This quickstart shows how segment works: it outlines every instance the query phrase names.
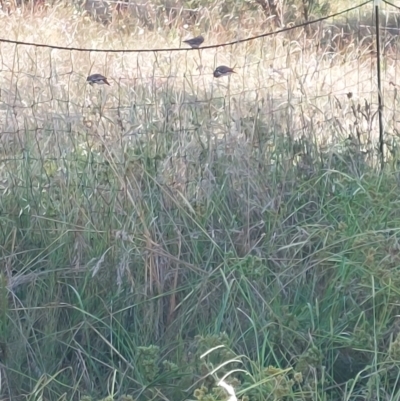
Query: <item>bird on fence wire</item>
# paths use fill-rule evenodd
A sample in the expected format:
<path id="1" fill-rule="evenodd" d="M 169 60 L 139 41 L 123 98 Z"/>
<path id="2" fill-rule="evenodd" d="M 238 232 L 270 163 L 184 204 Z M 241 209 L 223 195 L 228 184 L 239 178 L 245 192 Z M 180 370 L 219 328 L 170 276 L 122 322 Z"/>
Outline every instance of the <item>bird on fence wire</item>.
<path id="1" fill-rule="evenodd" d="M 88 76 L 86 81 L 91 85 L 96 84 L 103 85 L 105 84 L 110 85 L 106 77 L 100 74 L 93 74 Z"/>
<path id="2" fill-rule="evenodd" d="M 204 41 L 204 37 L 200 35 L 200 36 L 195 37 L 191 39 L 184 40 L 183 42 L 187 44 L 193 48 L 199 48 L 200 46 Z"/>
<path id="3" fill-rule="evenodd" d="M 213 74 L 215 78 L 219 78 L 225 76 L 227 76 L 233 73 L 237 73 L 232 68 L 222 65 L 220 66 L 219 66 L 214 70 Z"/>

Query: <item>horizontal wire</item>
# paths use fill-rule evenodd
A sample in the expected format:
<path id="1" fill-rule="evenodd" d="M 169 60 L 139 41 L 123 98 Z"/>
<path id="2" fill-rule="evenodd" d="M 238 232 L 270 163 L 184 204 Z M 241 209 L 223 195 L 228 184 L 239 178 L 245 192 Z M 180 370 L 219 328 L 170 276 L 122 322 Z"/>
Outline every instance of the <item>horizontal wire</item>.
<path id="1" fill-rule="evenodd" d="M 365 2 L 342 11 L 310 21 L 305 22 L 301 24 L 288 27 L 272 32 L 258 35 L 247 38 L 225 43 L 213 45 L 203 46 L 199 48 L 178 48 L 156 49 L 101 49 L 83 48 L 59 46 L 46 44 L 29 42 L 0 38 L 0 42 L 19 45 L 39 47 L 52 49 L 85 52 L 123 53 L 142 53 L 151 52 L 155 53 L 166 52 L 172 52 L 185 51 L 209 49 L 228 46 L 255 40 L 257 39 L 275 35 L 317 23 L 349 12 L 373 2 L 373 0 L 367 0 Z"/>
<path id="2" fill-rule="evenodd" d="M 391 6 L 399 10 L 400 10 L 400 7 L 393 4 L 386 0 L 383 0 L 383 2 L 390 6 Z"/>

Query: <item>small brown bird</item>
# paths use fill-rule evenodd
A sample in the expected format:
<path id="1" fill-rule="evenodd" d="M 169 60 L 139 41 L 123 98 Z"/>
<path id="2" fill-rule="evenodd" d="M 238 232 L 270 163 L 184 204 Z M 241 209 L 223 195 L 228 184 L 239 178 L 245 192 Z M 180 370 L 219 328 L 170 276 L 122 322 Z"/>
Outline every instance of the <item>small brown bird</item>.
<path id="1" fill-rule="evenodd" d="M 105 84 L 110 85 L 106 77 L 100 74 L 93 74 L 89 76 L 88 76 L 86 81 L 91 85 L 96 84 L 102 85 Z"/>
<path id="2" fill-rule="evenodd" d="M 187 44 L 193 48 L 199 48 L 200 46 L 204 41 L 204 37 L 200 35 L 194 38 L 185 40 L 183 42 Z"/>
<path id="3" fill-rule="evenodd" d="M 233 73 L 237 73 L 231 68 L 223 65 L 219 66 L 218 66 L 213 73 L 214 77 L 217 78 L 224 76 L 227 76 Z"/>

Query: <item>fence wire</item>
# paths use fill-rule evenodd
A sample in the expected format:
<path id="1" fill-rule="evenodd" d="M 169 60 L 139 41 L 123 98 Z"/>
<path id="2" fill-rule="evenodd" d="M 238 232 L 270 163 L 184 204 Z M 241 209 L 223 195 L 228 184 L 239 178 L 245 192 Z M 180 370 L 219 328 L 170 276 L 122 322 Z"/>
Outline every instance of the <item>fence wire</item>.
<path id="1" fill-rule="evenodd" d="M 87 202 L 88 214 L 108 214 L 113 212 L 107 205 L 119 191 L 118 206 L 122 211 L 124 203 L 139 193 L 127 195 L 127 189 L 135 177 L 135 166 L 142 155 L 146 154 L 165 185 L 178 188 L 189 200 L 196 194 L 213 156 L 204 156 L 204 150 L 228 153 L 243 151 L 249 147 L 256 148 L 263 154 L 277 152 L 277 136 L 287 136 L 294 140 L 311 135 L 323 149 L 341 145 L 344 140 L 354 141 L 364 154 L 376 157 L 378 135 L 377 54 L 371 2 L 367 2 L 330 16 L 274 32 L 226 43 L 206 45 L 199 49 L 173 48 L 137 49 L 89 49 L 0 39 L 0 179 L 2 192 L 20 191 L 21 200 L 30 197 L 29 192 L 44 193 L 39 198 L 51 202 L 60 195 L 60 188 L 78 187 L 89 199 L 99 198 L 92 209 Z M 398 7 L 385 1 L 381 30 L 383 114 L 387 146 L 394 152 L 400 118 L 398 110 Z M 22 201 L 14 209 L 3 206 L 2 213 L 8 216 L 20 216 L 35 206 Z M 106 75 L 111 86 L 88 86 L 85 78 L 93 72 Z M 213 71 L 220 64 L 235 68 L 236 74 L 218 79 L 213 77 Z M 58 217 L 57 208 L 47 204 L 36 207 L 46 209 L 47 216 Z"/>

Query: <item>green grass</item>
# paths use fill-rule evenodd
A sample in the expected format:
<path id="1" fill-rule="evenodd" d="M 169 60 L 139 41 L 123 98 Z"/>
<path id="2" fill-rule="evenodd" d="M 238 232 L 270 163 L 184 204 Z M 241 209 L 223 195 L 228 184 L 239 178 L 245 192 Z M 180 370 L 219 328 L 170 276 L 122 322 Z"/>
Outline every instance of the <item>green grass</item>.
<path id="1" fill-rule="evenodd" d="M 240 400 L 399 400 L 399 344 L 400 243 L 399 179 L 396 128 L 398 103 L 396 90 L 389 82 L 397 77 L 397 61 L 388 57 L 384 67 L 385 120 L 387 146 L 385 170 L 378 169 L 374 65 L 355 35 L 347 48 L 336 47 L 334 58 L 325 57 L 325 49 L 315 50 L 300 33 L 289 45 L 285 36 L 257 41 L 234 48 L 172 54 L 91 54 L 1 45 L 0 170 L 0 399 L 57 400 L 225 400 L 228 394 L 216 384 L 225 376 Z M 11 36 L 44 43 L 52 26 L 55 43 L 63 44 L 76 38 L 77 46 L 93 47 L 104 37 L 104 46 L 127 48 L 176 41 L 177 25 L 169 34 L 146 32 L 143 37 L 123 36 L 115 25 L 105 28 L 74 14 L 72 9 L 56 7 L 24 23 L 26 16 L 2 18 Z M 238 75 L 216 82 L 209 74 L 216 61 L 238 61 Z M 84 79 L 91 67 L 114 78 L 111 88 L 86 88 Z M 228 40 L 233 30 L 216 34 L 215 41 Z M 269 65 L 272 59 L 280 75 L 272 75 Z M 396 45 L 386 51 L 393 56 Z"/>
<path id="2" fill-rule="evenodd" d="M 246 158 L 220 154 L 207 166 L 213 173 L 212 191 L 191 201 L 187 196 L 162 184 L 156 160 L 147 153 L 130 157 L 136 168 L 126 178 L 126 190 L 119 188 L 124 164 L 118 165 L 104 153 L 84 155 L 87 161 L 64 166 L 64 174 L 38 178 L 35 184 L 29 171 L 37 171 L 32 149 L 14 163 L 19 185 L 10 185 L 1 198 L 2 218 L 2 278 L 1 327 L 4 394 L 30 394 L 31 399 L 58 399 L 66 392 L 68 400 L 86 394 L 96 397 L 127 394 L 144 399 L 159 397 L 170 399 L 193 398 L 193 390 L 205 386 L 197 397 L 217 397 L 208 373 L 230 359 L 240 360 L 217 369 L 218 377 L 238 367 L 249 373 L 233 373 L 238 393 L 252 400 L 274 397 L 334 399 L 339 396 L 354 399 L 363 394 L 397 397 L 398 330 L 399 260 L 399 213 L 396 207 L 398 187 L 396 173 L 389 168 L 381 174 L 364 162 L 354 163 L 358 156 L 347 149 L 326 163 L 330 156 L 308 143 L 313 155 L 306 169 L 298 162 L 282 165 L 269 163 L 276 155 L 251 148 Z M 201 354 L 221 344 L 226 346 L 210 353 L 206 364 L 199 359 Z M 243 176 L 228 173 L 233 164 Z M 280 144 L 289 151 L 278 156 L 290 158 L 289 145 Z M 57 177 L 58 185 L 48 186 Z M 196 168 L 205 171 L 200 161 Z"/>

